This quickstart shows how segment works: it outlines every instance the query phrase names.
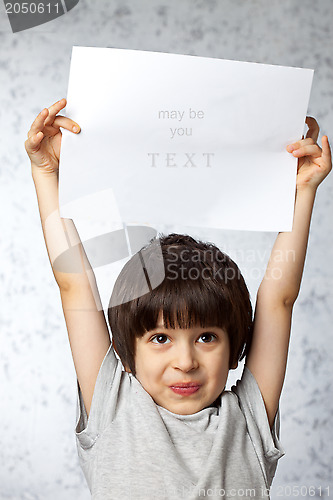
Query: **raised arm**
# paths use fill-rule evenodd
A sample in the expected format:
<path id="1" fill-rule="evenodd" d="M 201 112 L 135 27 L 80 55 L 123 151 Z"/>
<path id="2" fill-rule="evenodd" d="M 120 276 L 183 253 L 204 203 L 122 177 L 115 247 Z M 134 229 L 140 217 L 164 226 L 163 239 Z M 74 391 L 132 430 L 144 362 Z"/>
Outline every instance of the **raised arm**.
<path id="1" fill-rule="evenodd" d="M 66 106 L 66 100 L 62 99 L 49 108 L 43 109 L 36 118 L 29 131 L 25 147 L 31 161 L 32 175 L 36 190 L 43 232 L 48 254 L 54 275 L 59 288 L 73 358 L 77 376 L 87 412 L 89 412 L 96 379 L 102 361 L 110 345 L 110 339 L 96 284 L 95 277 L 87 258 L 74 224 L 72 220 L 60 218 L 58 196 L 58 180 L 61 133 L 60 127 L 76 133 L 80 132 L 80 127 L 73 120 L 57 114 Z"/>
<path id="2" fill-rule="evenodd" d="M 255 313 L 252 345 L 245 364 L 250 370 L 257 382 L 264 400 L 270 426 L 273 424 L 278 406 L 285 375 L 289 344 L 292 310 L 300 289 L 307 247 L 312 211 L 317 188 L 330 171 L 332 167 L 330 146 L 326 135 L 322 139 L 322 150 L 316 143 L 319 131 L 318 124 L 314 118 L 307 117 L 306 122 L 309 128 L 306 138 L 288 146 L 287 150 L 299 159 L 298 164 L 293 228 L 291 232 L 279 233 L 275 242 L 264 277 L 258 291 Z"/>

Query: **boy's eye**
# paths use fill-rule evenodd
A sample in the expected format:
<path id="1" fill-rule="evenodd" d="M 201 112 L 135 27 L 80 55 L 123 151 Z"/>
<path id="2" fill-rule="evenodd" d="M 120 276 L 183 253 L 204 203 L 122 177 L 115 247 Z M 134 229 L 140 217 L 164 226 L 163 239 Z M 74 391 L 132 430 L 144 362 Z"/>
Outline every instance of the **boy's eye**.
<path id="1" fill-rule="evenodd" d="M 198 342 L 201 343 L 210 343 L 215 340 L 216 340 L 217 336 L 212 333 L 207 332 L 200 335 Z M 163 334 L 158 334 L 160 335 L 155 335 L 151 340 L 152 343 L 159 344 L 165 344 L 170 342 L 170 340 L 167 335 Z"/>
<path id="2" fill-rule="evenodd" d="M 157 335 L 151 339 L 151 342 L 161 344 L 165 344 L 169 340 L 167 336 L 164 334 L 160 334 L 158 335 Z"/>
<path id="3" fill-rule="evenodd" d="M 204 339 L 203 342 L 204 343 L 208 343 L 216 339 L 216 336 L 214 334 L 210 333 L 204 333 L 199 337 L 199 341 L 200 343 L 200 339 Z"/>

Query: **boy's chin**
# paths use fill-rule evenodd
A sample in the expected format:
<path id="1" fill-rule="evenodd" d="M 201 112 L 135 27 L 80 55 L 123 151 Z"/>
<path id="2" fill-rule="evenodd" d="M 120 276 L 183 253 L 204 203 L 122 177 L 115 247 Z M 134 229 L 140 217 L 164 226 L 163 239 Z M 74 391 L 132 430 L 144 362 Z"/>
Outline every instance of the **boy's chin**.
<path id="1" fill-rule="evenodd" d="M 186 402 L 178 404 L 160 404 L 158 405 L 173 413 L 179 415 L 192 415 L 197 413 L 206 408 L 218 405 L 214 403 L 219 400 L 217 400 L 210 404 L 201 404 L 197 402 Z"/>

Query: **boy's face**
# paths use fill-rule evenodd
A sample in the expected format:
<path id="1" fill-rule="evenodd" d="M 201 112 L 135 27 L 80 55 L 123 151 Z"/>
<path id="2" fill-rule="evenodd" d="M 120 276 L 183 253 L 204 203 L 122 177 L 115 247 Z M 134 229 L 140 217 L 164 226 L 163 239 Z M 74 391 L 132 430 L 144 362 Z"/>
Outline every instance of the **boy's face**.
<path id="1" fill-rule="evenodd" d="M 228 375 L 230 347 L 227 333 L 219 327 L 202 328 L 201 326 L 185 329 L 168 329 L 164 327 L 161 315 L 160 315 L 157 328 L 145 333 L 143 337 L 136 339 L 136 353 L 135 357 L 136 377 L 157 404 L 176 414 L 186 415 L 193 414 L 212 404 L 224 389 Z M 189 382 L 192 386 L 182 387 Z"/>

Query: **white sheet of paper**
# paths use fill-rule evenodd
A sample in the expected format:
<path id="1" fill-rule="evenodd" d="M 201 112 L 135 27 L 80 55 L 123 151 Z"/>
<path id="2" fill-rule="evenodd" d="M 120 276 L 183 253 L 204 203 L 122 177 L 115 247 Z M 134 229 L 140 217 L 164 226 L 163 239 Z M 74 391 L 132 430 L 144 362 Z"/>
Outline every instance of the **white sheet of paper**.
<path id="1" fill-rule="evenodd" d="M 288 144 L 302 137 L 314 70 L 173 54 L 122 49 L 87 47 L 73 47 L 68 90 L 66 114 L 80 124 L 82 130 L 78 136 L 64 130 L 62 142 L 60 166 L 60 204 L 62 217 L 85 220 L 85 238 L 105 233 L 118 221 L 133 224 L 192 226 L 244 230 L 273 231 L 290 231 L 292 227 L 297 160 L 285 149 Z"/>

